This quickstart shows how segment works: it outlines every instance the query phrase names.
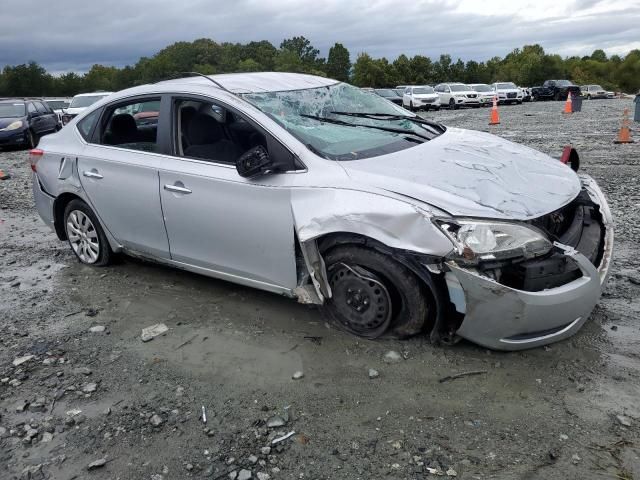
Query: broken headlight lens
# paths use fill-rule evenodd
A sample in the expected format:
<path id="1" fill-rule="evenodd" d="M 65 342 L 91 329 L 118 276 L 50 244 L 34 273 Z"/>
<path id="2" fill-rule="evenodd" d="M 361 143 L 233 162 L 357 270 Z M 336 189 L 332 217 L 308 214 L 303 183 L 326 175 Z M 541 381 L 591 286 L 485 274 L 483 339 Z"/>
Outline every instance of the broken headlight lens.
<path id="1" fill-rule="evenodd" d="M 454 244 L 455 248 L 454 258 L 468 264 L 476 264 L 485 261 L 496 261 L 521 258 L 526 259 L 544 255 L 551 250 L 552 244 L 541 231 L 531 227 L 519 224 L 473 220 L 446 220 L 440 219 L 435 222 Z"/>

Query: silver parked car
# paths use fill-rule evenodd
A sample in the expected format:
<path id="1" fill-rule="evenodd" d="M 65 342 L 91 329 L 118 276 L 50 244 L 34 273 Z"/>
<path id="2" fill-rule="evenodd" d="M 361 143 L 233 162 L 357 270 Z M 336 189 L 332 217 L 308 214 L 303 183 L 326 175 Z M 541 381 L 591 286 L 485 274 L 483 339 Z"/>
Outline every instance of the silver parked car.
<path id="1" fill-rule="evenodd" d="M 584 324 L 597 302 L 611 262 L 613 236 L 611 215 L 603 194 L 592 179 L 539 152 L 489 134 L 447 127 L 421 118 L 381 98 L 341 82 L 315 76 L 285 73 L 246 73 L 171 80 L 118 92 L 88 108 L 59 133 L 45 137 L 31 155 L 35 200 L 40 215 L 71 247 L 82 264 L 107 265 L 115 252 L 125 252 L 195 272 L 285 295 L 306 303 L 320 304 L 334 323 L 355 334 L 374 339 L 386 332 L 404 337 L 426 331 L 434 339 L 449 342 L 460 336 L 493 349 L 514 350 L 550 343 L 572 335 Z"/>

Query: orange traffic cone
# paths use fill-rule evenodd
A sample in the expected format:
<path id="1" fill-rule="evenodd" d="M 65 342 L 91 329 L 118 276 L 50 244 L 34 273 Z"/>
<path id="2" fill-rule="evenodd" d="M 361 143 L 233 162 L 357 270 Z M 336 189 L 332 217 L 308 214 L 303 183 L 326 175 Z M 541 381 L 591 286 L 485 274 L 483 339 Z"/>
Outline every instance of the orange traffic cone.
<path id="1" fill-rule="evenodd" d="M 630 131 L 629 112 L 628 108 L 625 108 L 623 112 L 623 118 L 621 127 L 618 134 L 618 138 L 613 142 L 617 144 L 628 143 L 634 143 L 634 140 L 631 139 Z"/>
<path id="2" fill-rule="evenodd" d="M 570 91 L 567 96 L 567 99 L 565 103 L 563 114 L 569 114 L 573 113 L 572 108 L 572 95 Z"/>
<path id="3" fill-rule="evenodd" d="M 0 170 L 0 180 L 6 180 L 10 178 L 10 175 L 6 173 L 1 169 Z"/>
<path id="4" fill-rule="evenodd" d="M 499 113 L 498 114 L 497 102 L 497 98 L 495 95 L 493 98 L 493 105 L 491 111 L 489 125 L 495 125 L 500 124 Z"/>

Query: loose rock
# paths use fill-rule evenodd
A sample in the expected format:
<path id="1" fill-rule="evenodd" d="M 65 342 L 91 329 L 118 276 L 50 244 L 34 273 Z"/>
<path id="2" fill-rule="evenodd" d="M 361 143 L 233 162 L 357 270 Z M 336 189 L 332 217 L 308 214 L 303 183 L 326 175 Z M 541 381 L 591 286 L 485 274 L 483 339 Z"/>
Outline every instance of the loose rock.
<path id="1" fill-rule="evenodd" d="M 249 470 L 243 469 L 238 473 L 237 480 L 248 480 L 252 478 L 252 472 Z"/>
<path id="2" fill-rule="evenodd" d="M 388 364 L 397 363 L 401 362 L 403 358 L 401 354 L 396 351 L 391 350 L 391 351 L 386 352 L 383 357 L 383 361 Z"/>
<path id="3" fill-rule="evenodd" d="M 13 361 L 13 366 L 16 367 L 21 365 L 36 357 L 33 355 L 26 355 L 24 356 L 15 358 Z"/>
<path id="4" fill-rule="evenodd" d="M 92 470 L 103 467 L 107 462 L 106 458 L 102 458 L 92 462 L 87 466 L 87 470 Z"/>

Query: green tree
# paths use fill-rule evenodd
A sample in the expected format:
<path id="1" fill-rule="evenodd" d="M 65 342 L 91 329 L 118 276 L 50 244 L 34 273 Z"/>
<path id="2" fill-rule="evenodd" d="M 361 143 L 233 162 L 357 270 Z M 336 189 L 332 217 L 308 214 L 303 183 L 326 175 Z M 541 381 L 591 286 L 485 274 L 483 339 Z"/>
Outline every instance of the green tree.
<path id="1" fill-rule="evenodd" d="M 335 43 L 335 45 L 330 48 L 325 68 L 327 75 L 331 78 L 346 82 L 349 80 L 351 67 L 350 56 L 349 51 L 340 43 Z"/>

